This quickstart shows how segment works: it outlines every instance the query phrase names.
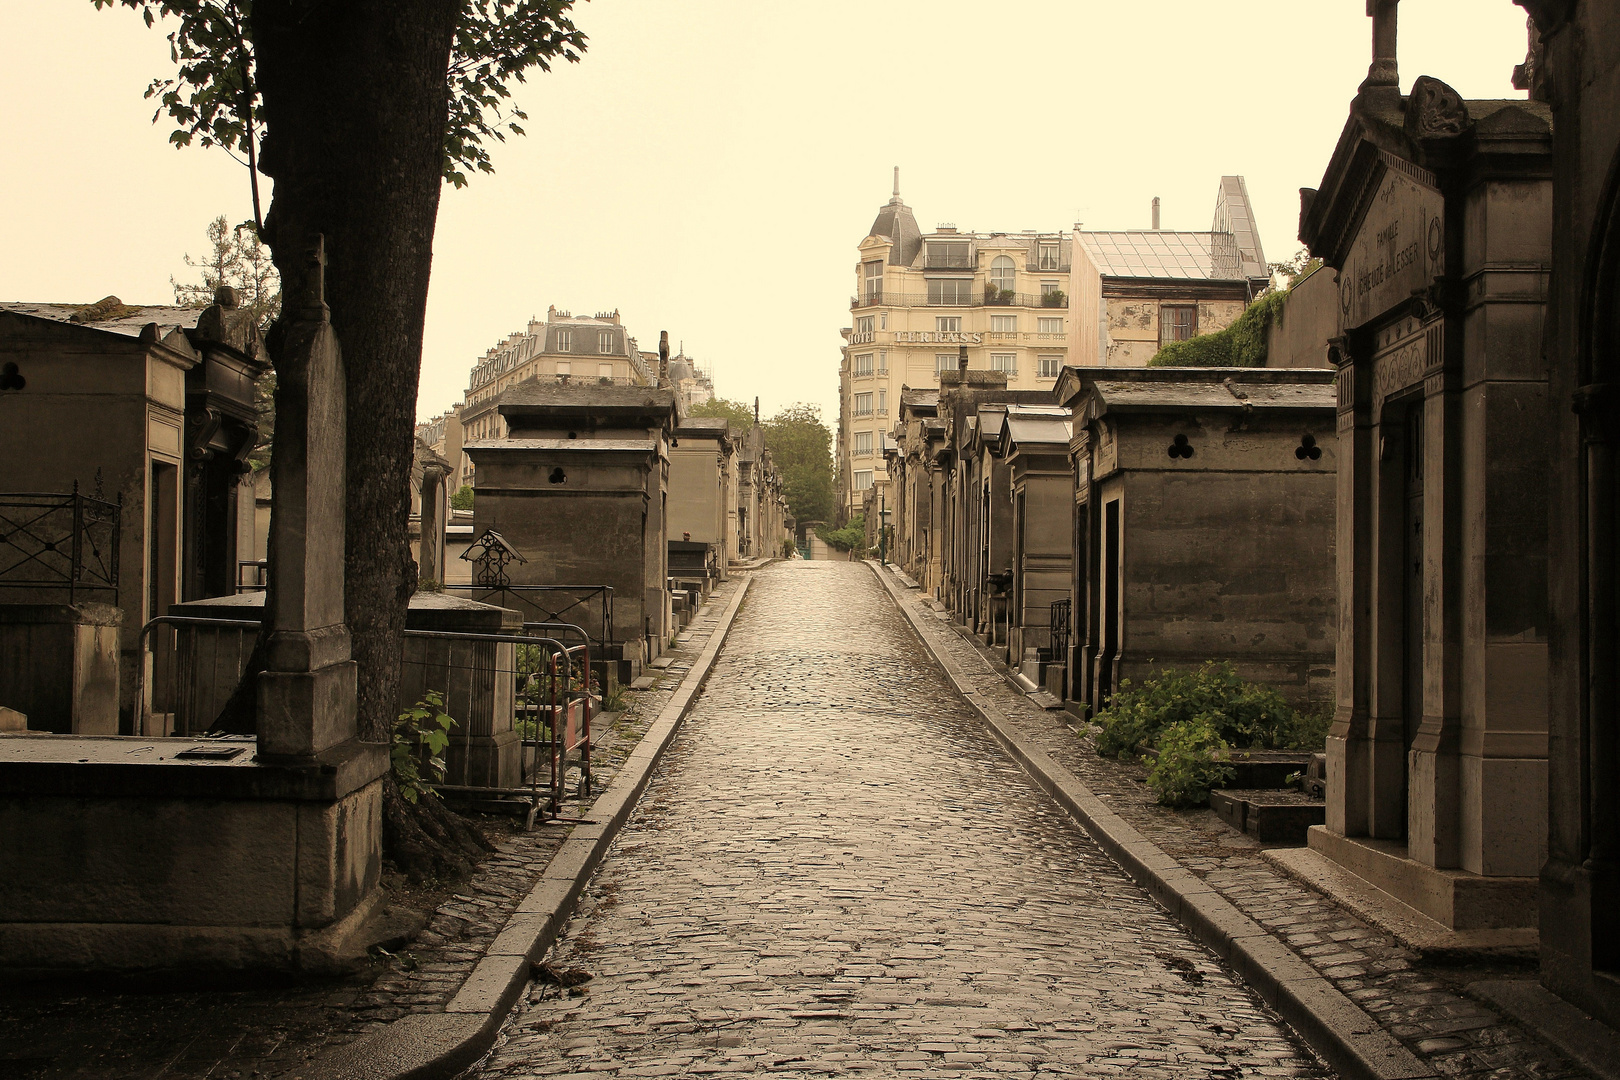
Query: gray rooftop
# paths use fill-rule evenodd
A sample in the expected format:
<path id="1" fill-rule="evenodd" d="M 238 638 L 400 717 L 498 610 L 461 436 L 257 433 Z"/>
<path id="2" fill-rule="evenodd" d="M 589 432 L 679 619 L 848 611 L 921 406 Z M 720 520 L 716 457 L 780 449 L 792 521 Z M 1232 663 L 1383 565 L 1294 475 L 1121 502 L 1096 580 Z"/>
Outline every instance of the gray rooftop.
<path id="1" fill-rule="evenodd" d="M 89 327 L 130 337 L 138 337 L 147 324 L 157 323 L 162 331 L 174 328 L 190 329 L 195 327 L 203 308 L 168 305 L 124 305 L 113 296 L 93 304 L 74 304 L 31 302 L 0 303 L 0 311 L 8 312 Z"/>
<path id="2" fill-rule="evenodd" d="M 665 407 L 673 409 L 675 399 L 673 390 L 634 385 L 603 385 L 588 378 L 579 382 L 532 378 L 512 386 L 492 400 L 500 405 L 528 405 L 606 407 Z"/>
<path id="3" fill-rule="evenodd" d="M 1070 416 L 1024 415 L 1008 412 L 1005 437 L 1013 444 L 1033 445 L 1038 444 L 1068 444 L 1072 433 Z"/>
<path id="4" fill-rule="evenodd" d="M 1130 230 L 1115 232 L 1081 232 L 1080 237 L 1084 247 L 1101 274 L 1115 277 L 1205 280 L 1245 280 L 1244 265 L 1235 236 L 1231 233 Z"/>
<path id="5" fill-rule="evenodd" d="M 636 439 L 519 439 L 504 439 L 476 440 L 463 445 L 465 451 L 496 449 L 506 450 L 602 452 L 607 451 L 651 453 L 657 450 L 658 444 L 654 440 Z"/>
<path id="6" fill-rule="evenodd" d="M 1159 383 L 1099 381 L 1092 384 L 1095 394 L 1109 408 L 1157 408 L 1161 407 L 1287 409 L 1313 408 L 1332 409 L 1337 406 L 1337 388 L 1330 383 L 1312 382 L 1275 383 L 1271 382 L 1244 382 L 1239 374 L 1227 382 L 1163 382 Z"/>

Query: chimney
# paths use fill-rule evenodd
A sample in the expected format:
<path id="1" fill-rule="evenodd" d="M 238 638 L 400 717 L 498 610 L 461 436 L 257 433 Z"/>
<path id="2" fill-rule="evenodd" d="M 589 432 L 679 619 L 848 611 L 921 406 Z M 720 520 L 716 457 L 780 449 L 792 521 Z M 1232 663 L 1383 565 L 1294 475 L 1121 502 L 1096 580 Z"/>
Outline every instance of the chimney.
<path id="1" fill-rule="evenodd" d="M 665 386 L 669 385 L 669 366 L 670 354 L 667 330 L 660 331 L 659 354 L 660 359 L 659 376 L 661 384 Z"/>
<path id="2" fill-rule="evenodd" d="M 1155 232 L 1161 229 L 1161 202 L 1159 197 L 1155 196 L 1152 201 L 1151 227 Z"/>

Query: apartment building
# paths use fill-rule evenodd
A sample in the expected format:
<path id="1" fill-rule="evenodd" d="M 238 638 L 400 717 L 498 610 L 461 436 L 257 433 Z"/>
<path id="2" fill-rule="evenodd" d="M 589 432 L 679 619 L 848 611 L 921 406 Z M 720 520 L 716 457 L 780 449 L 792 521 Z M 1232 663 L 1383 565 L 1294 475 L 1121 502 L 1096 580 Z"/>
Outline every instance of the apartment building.
<path id="1" fill-rule="evenodd" d="M 883 454 L 891 441 L 902 388 L 938 388 L 940 372 L 962 369 L 1002 372 L 1010 390 L 1051 389 L 1065 365 L 1145 366 L 1162 344 L 1226 327 L 1270 279 L 1241 176 L 1222 177 L 1209 232 L 1159 230 L 1157 199 L 1152 230 L 968 232 L 946 223 L 925 234 L 896 188 L 860 243 L 850 325 L 843 329 L 838 446 L 841 492 L 847 514 L 858 511 L 867 488 L 888 483 Z"/>

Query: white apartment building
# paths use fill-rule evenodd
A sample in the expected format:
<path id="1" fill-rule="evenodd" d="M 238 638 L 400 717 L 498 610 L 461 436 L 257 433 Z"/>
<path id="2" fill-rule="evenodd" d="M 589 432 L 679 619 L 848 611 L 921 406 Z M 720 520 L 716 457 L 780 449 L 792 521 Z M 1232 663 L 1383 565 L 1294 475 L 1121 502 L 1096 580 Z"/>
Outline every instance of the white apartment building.
<path id="1" fill-rule="evenodd" d="M 883 456 L 897 416 L 901 389 L 938 388 L 938 372 L 959 367 L 1006 372 L 1010 390 L 1051 388 L 1066 364 L 1144 366 L 1162 344 L 1229 326 L 1269 279 L 1241 177 L 1222 177 L 1210 232 L 1159 230 L 1156 203 L 1153 229 L 1104 232 L 965 232 L 945 223 L 925 235 L 899 194 L 897 174 L 894 193 L 860 243 L 850 326 L 843 329 L 837 457 L 845 512 L 858 513 L 865 489 L 887 482 Z"/>

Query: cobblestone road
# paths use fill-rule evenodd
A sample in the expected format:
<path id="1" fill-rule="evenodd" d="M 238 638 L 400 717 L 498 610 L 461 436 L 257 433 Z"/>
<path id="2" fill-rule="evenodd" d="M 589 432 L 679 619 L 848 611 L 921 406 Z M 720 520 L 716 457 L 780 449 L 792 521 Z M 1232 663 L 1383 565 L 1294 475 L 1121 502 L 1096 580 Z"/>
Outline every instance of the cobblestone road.
<path id="1" fill-rule="evenodd" d="M 1113 865 L 1001 752 L 923 652 L 867 567 L 857 564 L 791 562 L 760 571 L 700 701 L 550 961 L 556 968 L 582 967 L 596 976 L 578 997 L 549 987 L 513 1017 L 483 1076 L 509 1078 L 575 1073 L 645 1076 L 763 1071 L 793 1076 L 862 1071 L 869 1075 L 1322 1076 L 1326 1073 L 1275 1018 Z"/>

